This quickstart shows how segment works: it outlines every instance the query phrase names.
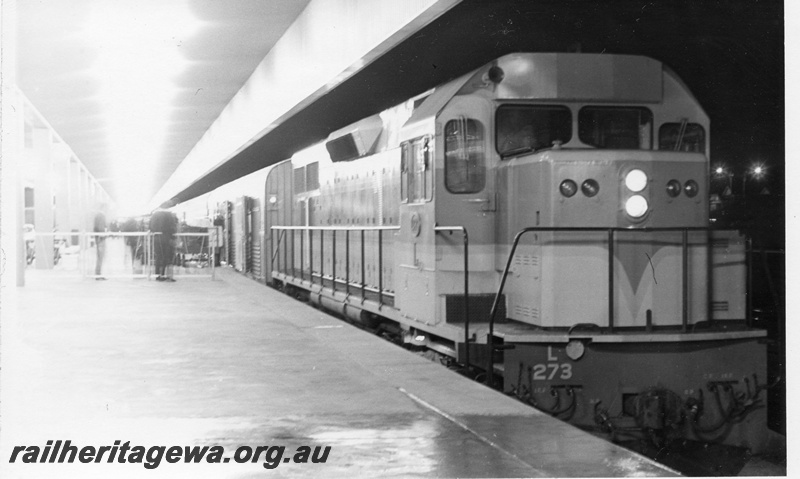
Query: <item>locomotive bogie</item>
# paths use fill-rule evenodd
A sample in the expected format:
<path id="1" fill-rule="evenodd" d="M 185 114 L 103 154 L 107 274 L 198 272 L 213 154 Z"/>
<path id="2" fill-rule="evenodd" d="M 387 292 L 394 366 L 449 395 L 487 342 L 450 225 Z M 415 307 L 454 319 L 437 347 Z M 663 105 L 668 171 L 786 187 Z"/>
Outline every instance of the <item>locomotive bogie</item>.
<path id="1" fill-rule="evenodd" d="M 515 348 L 504 353 L 504 390 L 582 427 L 605 429 L 623 440 L 634 429 L 639 435 L 644 431 L 667 438 L 682 437 L 704 441 L 724 438 L 725 443 L 758 452 L 766 443 L 764 396 L 761 392 L 767 379 L 765 349 L 754 339 L 730 339 L 716 333 L 697 341 L 652 342 L 647 338 L 580 338 L 579 334 L 569 342 L 516 344 Z"/>

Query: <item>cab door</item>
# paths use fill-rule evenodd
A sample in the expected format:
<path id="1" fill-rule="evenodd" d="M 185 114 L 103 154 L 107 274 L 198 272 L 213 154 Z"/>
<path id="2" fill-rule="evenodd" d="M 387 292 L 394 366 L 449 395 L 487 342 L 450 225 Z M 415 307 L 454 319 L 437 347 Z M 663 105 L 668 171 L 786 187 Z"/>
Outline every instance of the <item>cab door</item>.
<path id="1" fill-rule="evenodd" d="M 455 97 L 440 114 L 436 122 L 437 141 L 436 190 L 436 217 L 438 226 L 464 226 L 469 234 L 469 272 L 494 272 L 495 219 L 496 209 L 495 165 L 496 160 L 490 147 L 493 134 L 492 116 L 493 108 L 489 101 L 474 97 Z M 463 243 L 459 234 L 439 234 L 437 240 L 437 268 L 442 271 L 463 271 Z M 470 293 L 488 292 L 479 290 L 489 288 L 488 284 L 493 282 L 487 278 L 486 285 L 483 289 L 480 282 L 476 282 Z"/>
<path id="2" fill-rule="evenodd" d="M 396 274 L 396 306 L 404 317 L 427 324 L 436 324 L 435 306 L 436 292 L 435 228 L 436 223 L 434 203 L 434 155 L 435 149 L 433 135 L 425 134 L 401 143 L 401 201 L 399 207 L 399 222 L 401 227 L 395 242 Z"/>
<path id="3" fill-rule="evenodd" d="M 290 242 L 292 235 L 285 230 L 272 230 L 272 226 L 292 226 L 292 166 L 290 161 L 286 160 L 272 168 L 267 177 L 265 186 L 264 225 L 266 247 L 265 252 L 266 277 L 268 283 L 272 284 L 272 272 L 279 271 L 288 274 L 290 262 L 289 253 L 292 249 Z"/>

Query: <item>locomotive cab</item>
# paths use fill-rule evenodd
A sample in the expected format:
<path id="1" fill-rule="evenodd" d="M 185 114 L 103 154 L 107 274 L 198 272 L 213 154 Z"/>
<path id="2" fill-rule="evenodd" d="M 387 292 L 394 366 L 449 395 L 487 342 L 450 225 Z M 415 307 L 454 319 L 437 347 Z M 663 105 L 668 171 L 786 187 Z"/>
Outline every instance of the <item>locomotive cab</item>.
<path id="1" fill-rule="evenodd" d="M 470 280 L 478 293 L 495 288 L 497 277 L 485 273 L 502 271 L 517 232 L 532 226 L 542 229 L 522 239 L 510 273 L 529 281 L 509 281 L 504 304 L 507 318 L 541 327 L 568 328 L 580 322 L 606 327 L 673 327 L 709 321 L 710 296 L 718 293 L 716 319 L 744 318 L 744 262 L 740 238 L 726 237 L 717 242 L 726 246 L 715 267 L 709 267 L 707 225 L 708 117 L 678 78 L 658 62 L 644 57 L 588 55 L 520 54 L 503 57 L 466 78 L 437 118 L 437 187 L 435 196 L 437 224 L 463 224 L 475 238 Z M 442 247 L 440 269 L 457 264 L 458 254 L 447 254 L 452 248 Z M 720 276 L 720 287 L 714 288 L 709 280 L 710 275 Z M 616 308 L 612 317 L 604 305 Z"/>

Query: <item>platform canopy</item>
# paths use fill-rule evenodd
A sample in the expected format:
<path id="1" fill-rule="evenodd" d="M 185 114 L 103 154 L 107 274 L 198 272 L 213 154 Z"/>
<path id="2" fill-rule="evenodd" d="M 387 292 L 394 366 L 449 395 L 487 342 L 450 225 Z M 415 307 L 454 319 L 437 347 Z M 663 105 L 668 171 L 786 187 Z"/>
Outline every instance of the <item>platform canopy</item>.
<path id="1" fill-rule="evenodd" d="M 170 198 L 185 200 L 275 162 L 345 126 L 452 79 L 507 53 L 572 51 L 648 55 L 676 71 L 708 111 L 715 129 L 711 155 L 742 162 L 755 155 L 782 161 L 783 124 L 783 2 L 694 2 L 519 0 L 301 0 L 69 0 L 10 0 L 3 2 L 3 15 L 17 15 L 18 84 L 23 92 L 119 204 L 130 203 L 146 210 Z"/>

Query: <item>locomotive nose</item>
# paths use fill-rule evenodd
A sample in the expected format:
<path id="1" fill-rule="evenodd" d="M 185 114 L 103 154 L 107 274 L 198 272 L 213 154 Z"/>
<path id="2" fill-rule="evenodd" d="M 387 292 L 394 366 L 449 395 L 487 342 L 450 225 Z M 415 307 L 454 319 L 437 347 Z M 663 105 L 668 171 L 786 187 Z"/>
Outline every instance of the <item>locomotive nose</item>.
<path id="1" fill-rule="evenodd" d="M 618 152 L 614 155 L 604 152 L 551 152 L 546 159 L 551 171 L 550 183 L 554 189 L 553 216 L 570 226 L 623 227 L 652 227 L 705 226 L 708 205 L 703 201 L 706 181 L 703 155 L 688 159 L 685 153 L 679 157 L 670 152 L 651 152 L 630 154 L 622 156 Z"/>

